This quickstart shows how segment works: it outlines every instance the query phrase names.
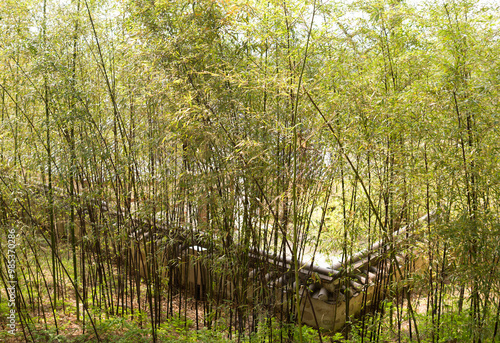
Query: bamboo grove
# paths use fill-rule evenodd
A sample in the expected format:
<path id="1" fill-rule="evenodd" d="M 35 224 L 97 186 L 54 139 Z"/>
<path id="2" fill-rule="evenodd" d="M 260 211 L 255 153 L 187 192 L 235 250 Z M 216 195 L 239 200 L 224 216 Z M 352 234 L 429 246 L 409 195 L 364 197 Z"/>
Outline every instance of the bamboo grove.
<path id="1" fill-rule="evenodd" d="M 389 0 L 330 1 L 122 0 L 7 0 L 0 2 L 0 199 L 2 307 L 7 293 L 7 236 L 13 227 L 16 233 L 17 308 L 23 340 L 36 342 L 36 333 L 51 328 L 64 332 L 62 315 L 71 312 L 76 324 L 98 342 L 100 324 L 111 316 L 128 316 L 140 322 L 152 341 L 161 341 L 161 325 L 173 317 L 187 318 L 188 307 L 194 307 L 194 329 L 222 330 L 228 339 L 266 341 L 306 341 L 306 330 L 300 325 L 299 263 L 307 250 L 325 254 L 338 252 L 343 260 L 436 208 L 440 216 L 434 223 L 428 222 L 418 231 L 428 266 L 423 273 L 409 277 L 399 293 L 387 285 L 385 300 L 374 304 L 363 319 L 350 315 L 340 337 L 319 331 L 320 340 L 449 342 L 453 341 L 488 342 L 498 339 L 500 305 L 499 242 L 500 74 L 499 7 L 467 0 L 417 2 Z M 258 275 L 250 273 L 250 253 L 259 250 L 291 260 L 292 291 L 278 312 L 269 305 L 275 300 L 265 281 L 270 268 L 284 268 L 276 262 Z M 179 244 L 196 245 L 202 240 L 208 252 L 196 258 L 214 276 L 210 285 L 193 296 L 181 281 Z M 134 262 L 133 245 L 146 251 L 141 273 Z M 259 283 L 248 303 L 249 282 Z M 3 306 L 1 325 L 6 326 Z"/>

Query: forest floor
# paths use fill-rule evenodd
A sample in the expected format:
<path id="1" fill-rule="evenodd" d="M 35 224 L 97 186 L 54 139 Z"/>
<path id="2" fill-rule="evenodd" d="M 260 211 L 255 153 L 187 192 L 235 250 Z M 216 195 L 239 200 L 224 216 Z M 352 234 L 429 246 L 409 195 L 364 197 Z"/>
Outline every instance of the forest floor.
<path id="1" fill-rule="evenodd" d="M 71 283 L 66 280 L 58 283 L 58 299 L 53 313 L 51 304 L 53 293 L 44 290 L 54 288 L 50 277 L 44 285 L 32 285 L 30 289 L 22 282 L 19 287 L 23 290 L 17 298 L 27 306 L 29 312 L 24 314 L 28 325 L 22 329 L 17 321 L 17 333 L 13 336 L 8 333 L 7 320 L 5 315 L 0 316 L 0 342 L 10 342 L 14 343 L 30 341 L 39 342 L 97 342 L 94 327 L 103 342 L 152 342 L 151 332 L 150 310 L 146 295 L 148 291 L 146 283 L 142 282 L 140 289 L 140 301 L 138 301 L 136 291 L 127 293 L 134 293 L 134 297 L 126 299 L 125 306 L 117 307 L 118 302 L 116 293 L 113 297 L 113 306 L 102 306 L 89 300 L 88 307 L 93 319 L 93 324 L 89 321 L 88 312 L 84 323 L 82 319 L 83 307 L 80 302 L 79 318 L 77 317 L 75 292 Z M 164 293 L 161 304 L 161 324 L 157 332 L 162 342 L 180 342 L 184 341 L 199 342 L 226 342 L 229 336 L 236 334 L 230 331 L 234 310 L 223 301 L 215 312 L 213 306 L 210 313 L 213 325 L 211 329 L 204 326 L 207 302 L 194 299 L 184 289 L 172 297 Z M 402 297 L 396 297 L 391 305 L 387 305 L 386 313 L 392 312 L 392 320 L 377 321 L 371 324 L 372 330 L 385 330 L 386 342 L 397 342 L 402 336 L 406 341 L 415 336 L 414 325 L 410 321 L 406 305 L 401 305 Z M 425 318 L 427 312 L 428 292 L 424 289 L 416 288 L 411 297 L 414 310 L 419 319 Z M 45 275 L 51 275 L 49 264 L 49 250 L 42 245 L 39 251 L 40 255 L 47 254 L 43 268 Z M 8 309 L 6 304 L 7 294 L 6 289 L 0 289 L 0 299 L 1 313 L 7 313 Z M 313 343 L 318 338 L 315 330 L 306 328 Z M 354 329 L 350 331 L 351 342 L 356 342 L 356 323 Z M 325 343 L 333 336 L 323 335 Z M 97 308 L 107 308 L 109 311 L 98 311 Z M 419 334 L 426 335 L 425 330 L 421 330 Z M 88 299 L 92 299 L 92 294 L 88 294 Z M 117 269 L 113 268 L 114 273 L 118 274 Z M 218 319 L 213 318 L 214 312 Z"/>
<path id="2" fill-rule="evenodd" d="M 34 307 L 29 314 L 30 330 L 23 330 L 18 326 L 16 335 L 12 336 L 7 333 L 7 324 L 5 316 L 0 317 L 0 341 L 14 343 L 30 341 L 39 342 L 98 342 L 92 326 L 87 319 L 83 323 L 80 310 L 80 320 L 77 319 L 74 291 L 69 283 L 59 290 L 63 296 L 57 303 L 54 317 L 49 305 L 43 307 Z M 158 331 L 160 342 L 226 342 L 229 335 L 228 328 L 228 314 L 221 311 L 218 325 L 215 330 L 208 330 L 203 326 L 205 302 L 178 294 L 173 296 L 170 303 L 163 301 L 161 310 L 163 323 Z M 133 315 L 129 307 L 125 315 L 121 317 L 121 312 L 114 315 L 102 312 L 98 314 L 94 312 L 94 324 L 101 340 L 105 342 L 152 342 L 152 337 L 150 333 L 150 322 L 148 318 L 146 297 L 142 296 L 139 312 L 139 303 L 135 299 Z M 427 300 L 423 294 L 413 294 L 412 299 L 415 311 L 420 315 L 425 315 L 427 307 Z M 410 326 L 409 321 L 402 321 L 400 327 L 400 336 L 410 338 Z M 398 335 L 395 331 L 397 327 L 397 313 L 394 313 L 393 336 L 395 340 L 388 340 L 384 342 L 396 342 Z M 47 294 L 39 299 L 39 304 L 50 304 L 49 296 Z M 332 336 L 323 334 L 323 342 L 333 342 Z M 145 296 L 147 289 L 143 283 L 141 291 Z M 166 319 L 166 313 L 178 314 Z M 5 291 L 1 289 L 1 297 L 5 297 Z M 309 329 L 309 334 L 316 330 Z M 308 341 L 315 342 L 317 338 Z M 201 334 L 196 333 L 197 328 Z"/>
<path id="3" fill-rule="evenodd" d="M 38 342 L 93 342 L 97 340 L 93 327 L 87 316 L 85 322 L 82 319 L 83 307 L 80 303 L 80 314 L 77 318 L 76 301 L 73 289 L 69 284 L 59 291 L 65 295 L 59 300 L 52 316 L 51 301 L 48 295 L 41 294 L 38 300 L 41 305 L 32 307 L 26 317 L 28 322 L 29 329 L 25 326 L 25 331 L 17 324 L 15 335 L 9 335 L 6 316 L 0 317 L 0 342 L 25 342 L 29 339 Z M 140 309 L 138 300 L 134 300 L 134 314 L 129 307 L 124 311 L 119 310 L 114 314 L 92 311 L 94 324 L 102 341 L 110 341 L 129 342 L 135 337 L 135 342 L 151 341 L 150 324 L 147 313 L 149 309 L 146 299 L 146 285 L 143 283 L 141 292 L 144 295 L 141 300 Z M 165 300 L 162 304 L 162 321 L 166 324 L 161 326 L 164 336 L 178 337 L 181 333 L 187 330 L 195 330 L 198 318 L 199 328 L 203 327 L 204 314 L 203 309 L 203 302 L 190 298 L 183 298 L 178 294 L 173 297 L 169 305 Z M 5 290 L 0 290 L 1 298 L 5 299 L 6 295 Z M 166 318 L 166 314 L 170 312 L 175 314 L 170 318 Z"/>

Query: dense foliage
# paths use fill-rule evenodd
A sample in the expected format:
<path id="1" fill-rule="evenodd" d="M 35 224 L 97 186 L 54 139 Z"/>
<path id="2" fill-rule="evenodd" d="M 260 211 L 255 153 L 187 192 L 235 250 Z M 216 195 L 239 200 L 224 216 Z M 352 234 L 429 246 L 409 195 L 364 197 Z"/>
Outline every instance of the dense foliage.
<path id="1" fill-rule="evenodd" d="M 408 295 L 380 305 L 367 327 L 354 324 L 345 337 L 368 341 L 379 337 L 396 340 L 441 341 L 455 339 L 478 342 L 497 338 L 500 303 L 499 237 L 500 189 L 500 70 L 499 9 L 469 0 L 414 2 L 391 0 L 328 1 L 126 0 L 23 0 L 0 2 L 0 218 L 3 260 L 7 261 L 6 239 L 13 226 L 17 231 L 18 308 L 24 338 L 31 340 L 40 323 L 60 326 L 56 310 L 63 299 L 73 299 L 76 318 L 91 331 L 103 320 L 103 313 L 142 315 L 156 341 L 163 322 L 187 312 L 188 295 L 172 281 L 177 256 L 165 255 L 171 237 L 160 232 L 166 228 L 185 227 L 194 243 L 202 231 L 210 246 L 210 261 L 203 262 L 223 278 L 230 276 L 235 284 L 230 304 L 211 293 L 203 304 L 203 320 L 195 325 L 214 329 L 225 317 L 228 337 L 259 335 L 271 341 L 302 337 L 288 323 L 297 321 L 292 298 L 286 315 L 278 315 L 280 335 L 275 336 L 268 292 L 256 294 L 252 308 L 245 301 L 249 276 L 248 251 L 259 250 L 292 258 L 297 273 L 302 255 L 311 247 L 322 253 L 340 252 L 344 258 L 437 208 L 441 216 L 421 230 L 430 269 L 403 292 Z M 148 265 L 143 279 L 129 266 L 130 248 L 139 220 L 147 221 L 151 247 L 146 248 Z M 7 290 L 7 263 L 1 265 L 2 282 Z M 425 309 L 418 310 L 421 296 L 426 299 Z M 457 331 L 451 323 L 462 323 Z"/>

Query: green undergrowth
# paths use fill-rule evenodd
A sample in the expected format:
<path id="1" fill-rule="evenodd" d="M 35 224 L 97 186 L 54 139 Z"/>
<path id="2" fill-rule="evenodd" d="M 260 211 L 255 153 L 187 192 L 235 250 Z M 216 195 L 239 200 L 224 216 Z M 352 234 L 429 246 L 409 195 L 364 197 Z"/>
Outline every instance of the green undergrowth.
<path id="1" fill-rule="evenodd" d="M 483 321 L 479 328 L 474 322 L 470 308 L 465 308 L 459 312 L 456 308 L 448 308 L 439 313 L 435 313 L 433 317 L 431 313 L 415 313 L 415 319 L 411 318 L 406 307 L 400 313 L 400 321 L 397 320 L 396 308 L 393 308 L 392 322 L 389 315 L 392 302 L 386 302 L 384 310 L 384 317 L 379 314 L 366 316 L 364 322 L 358 321 L 351 324 L 347 338 L 340 334 L 336 334 L 331 340 L 339 343 L 378 342 L 402 342 L 407 343 L 411 342 L 428 343 L 467 343 L 476 341 L 489 342 L 499 342 L 500 338 L 495 331 L 495 320 Z M 415 330 L 415 321 L 418 326 Z M 491 311 L 495 310 L 491 305 Z"/>
<path id="2" fill-rule="evenodd" d="M 484 322 L 482 328 L 475 328 L 469 311 L 466 307 L 461 311 L 444 311 L 440 316 L 439 325 L 433 324 L 431 314 L 419 313 L 415 315 L 419 336 L 418 340 L 413 322 L 410 333 L 408 312 L 404 309 L 400 323 L 395 316 L 390 322 L 389 317 L 391 303 L 387 301 L 384 316 L 365 316 L 364 329 L 361 321 L 351 323 L 348 333 L 322 334 L 321 341 L 318 331 L 306 326 L 302 326 L 303 342 L 307 343 L 320 342 L 350 343 L 369 342 L 373 339 L 380 342 L 420 342 L 424 343 L 437 342 L 441 343 L 456 342 L 470 342 L 480 337 L 482 341 L 494 341 L 495 324 L 491 322 Z M 255 343 L 260 342 L 299 342 L 298 326 L 291 324 L 284 324 L 273 318 L 262 318 L 256 330 L 250 335 L 240 335 L 234 329 L 230 332 L 229 327 L 222 325 L 216 325 L 211 329 L 203 328 L 196 330 L 194 323 L 188 319 L 173 317 L 162 322 L 156 332 L 156 342 L 204 342 L 208 343 L 229 342 Z M 147 321 L 135 319 L 129 315 L 124 317 L 112 316 L 95 321 L 95 327 L 101 342 L 126 343 L 131 342 L 138 343 L 154 341 L 150 325 Z M 96 335 L 88 320 L 83 333 L 80 326 L 69 320 L 60 320 L 57 331 L 54 325 L 25 327 L 25 332 L 29 342 L 70 343 L 99 342 Z M 6 330 L 0 330 L 0 342 L 26 342 L 24 334 L 19 326 L 15 336 L 9 335 Z"/>
<path id="3" fill-rule="evenodd" d="M 138 320 L 133 320 L 129 317 L 111 317 L 94 323 L 99 339 L 91 325 L 87 324 L 84 332 L 70 321 L 59 323 L 58 330 L 53 325 L 48 327 L 27 327 L 24 334 L 19 327 L 15 336 L 8 334 L 6 330 L 0 331 L 0 342 L 25 342 L 25 333 L 30 342 L 67 343 L 102 342 L 125 343 L 132 342 L 137 343 L 154 342 L 150 326 L 144 322 L 140 324 Z M 269 320 L 265 319 L 252 335 L 238 335 L 238 331 L 233 331 L 229 335 L 229 328 L 220 325 L 213 329 L 203 328 L 196 330 L 192 321 L 179 318 L 169 318 L 159 326 L 156 332 L 157 342 L 201 342 L 205 343 L 240 342 L 256 343 L 261 342 L 294 342 L 299 340 L 299 331 L 297 326 L 290 324 L 280 324 L 276 319 Z M 303 343 L 319 342 L 318 331 L 308 327 L 302 327 Z"/>

